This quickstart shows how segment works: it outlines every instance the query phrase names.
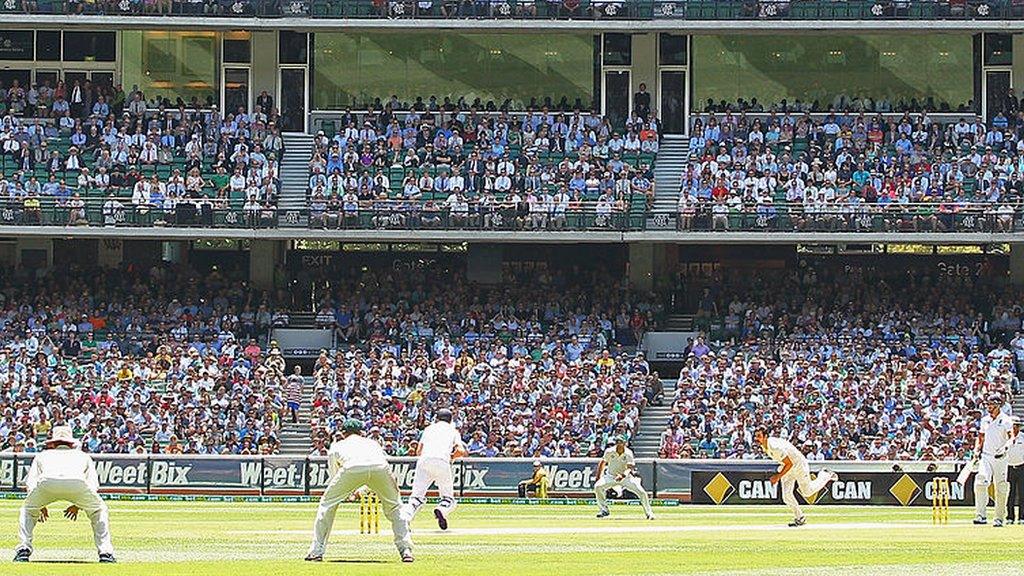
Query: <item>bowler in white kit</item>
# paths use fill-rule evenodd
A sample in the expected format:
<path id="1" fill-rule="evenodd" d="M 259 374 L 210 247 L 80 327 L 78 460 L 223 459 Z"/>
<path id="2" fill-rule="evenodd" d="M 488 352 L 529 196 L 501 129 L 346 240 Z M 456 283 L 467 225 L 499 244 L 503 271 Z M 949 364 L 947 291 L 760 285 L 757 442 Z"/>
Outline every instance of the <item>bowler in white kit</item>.
<path id="1" fill-rule="evenodd" d="M 328 450 L 328 466 L 331 477 L 320 500 L 314 525 L 313 540 L 305 561 L 320 562 L 323 558 L 338 506 L 357 490 L 365 486 L 379 496 L 383 513 L 391 524 L 395 543 L 403 562 L 413 562 L 412 545 L 408 522 L 401 517 L 400 510 L 402 502 L 397 482 L 391 472 L 386 453 L 378 442 L 362 436 L 363 424 L 360 420 L 349 418 L 342 425 L 344 436 L 342 440 L 334 442 Z"/>
<path id="2" fill-rule="evenodd" d="M 654 520 L 649 498 L 636 473 L 636 466 L 633 453 L 626 445 L 626 438 L 618 435 L 615 446 L 607 448 L 598 466 L 596 475 L 598 479 L 594 485 L 595 495 L 599 509 L 598 518 L 609 516 L 606 493 L 610 488 L 620 487 L 633 493 L 638 497 L 643 507 L 647 519 Z"/>
<path id="3" fill-rule="evenodd" d="M 1008 476 L 1008 449 L 1013 438 L 1013 418 L 1002 411 L 1002 399 L 994 396 L 987 399 L 986 403 L 987 413 L 981 420 L 976 448 L 976 452 L 980 449 L 979 467 L 974 481 L 976 516 L 973 523 L 977 525 L 987 524 L 986 509 L 988 501 L 988 488 L 991 483 L 995 487 L 995 505 L 993 527 L 1002 527 L 1005 519 L 1009 489 Z"/>
<path id="4" fill-rule="evenodd" d="M 36 454 L 25 481 L 27 494 L 20 512 L 20 541 L 14 558 L 15 562 L 28 562 L 33 550 L 33 532 L 37 523 L 45 522 L 48 517 L 47 505 L 59 501 L 66 501 L 72 503 L 64 512 L 64 516 L 72 521 L 76 520 L 79 511 L 84 511 L 91 521 L 95 543 L 101 563 L 114 563 L 115 559 L 109 528 L 108 508 L 98 494 L 99 482 L 94 463 L 91 457 L 79 449 L 71 428 L 66 426 L 55 426 L 51 432 L 51 437 L 46 443 L 46 451 Z"/>
<path id="5" fill-rule="evenodd" d="M 769 458 L 780 464 L 776 473 L 769 478 L 773 485 L 781 482 L 782 500 L 793 511 L 794 520 L 787 525 L 798 528 L 807 522 L 793 490 L 798 489 L 806 499 L 821 490 L 830 482 L 838 479 L 838 474 L 823 468 L 812 481 L 809 465 L 804 455 L 789 441 L 778 437 L 769 437 L 763 428 L 754 431 L 754 439 L 765 451 Z"/>
<path id="6" fill-rule="evenodd" d="M 434 510 L 434 514 L 440 528 L 445 531 L 448 526 L 448 519 L 456 505 L 453 486 L 452 459 L 464 456 L 466 452 L 460 433 L 452 423 L 452 414 L 450 410 L 440 409 L 437 414 L 434 422 L 423 430 L 418 447 L 418 457 L 412 491 L 407 504 L 403 509 L 403 516 L 409 523 L 426 500 L 426 494 L 432 484 L 437 484 L 439 499 L 438 505 Z"/>

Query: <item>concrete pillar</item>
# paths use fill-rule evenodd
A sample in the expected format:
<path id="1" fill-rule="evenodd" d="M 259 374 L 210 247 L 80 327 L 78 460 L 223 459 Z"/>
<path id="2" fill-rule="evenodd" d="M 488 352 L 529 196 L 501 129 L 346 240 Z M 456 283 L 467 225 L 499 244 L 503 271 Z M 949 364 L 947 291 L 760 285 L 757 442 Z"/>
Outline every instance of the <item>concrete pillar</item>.
<path id="1" fill-rule="evenodd" d="M 639 290 L 649 291 L 653 289 L 655 276 L 655 262 L 656 254 L 655 245 L 650 243 L 631 243 L 629 246 L 629 279 L 631 286 Z"/>
<path id="2" fill-rule="evenodd" d="M 633 34 L 632 41 L 631 87 L 633 95 L 639 91 L 640 83 L 646 83 L 647 91 L 652 97 L 651 109 L 656 112 L 659 108 L 657 100 L 659 92 L 658 85 L 658 33 L 648 33 L 644 34 Z"/>
<path id="3" fill-rule="evenodd" d="M 270 290 L 274 288 L 275 269 L 278 263 L 282 261 L 284 251 L 283 242 L 271 240 L 253 240 L 250 249 L 250 258 L 249 264 L 250 268 L 249 279 L 253 286 L 259 289 Z"/>
<path id="4" fill-rule="evenodd" d="M 495 284 L 503 282 L 502 275 L 504 255 L 504 249 L 502 245 L 488 244 L 469 244 L 466 261 L 466 280 L 483 284 Z"/>
<path id="5" fill-rule="evenodd" d="M 16 253 L 17 263 L 19 266 L 23 264 L 28 265 L 34 268 L 51 268 L 53 264 L 53 243 L 51 238 L 24 237 L 17 240 L 17 249 Z"/>
<path id="6" fill-rule="evenodd" d="M 251 81 L 253 102 L 255 103 L 256 97 L 265 89 L 275 100 L 275 106 L 279 107 L 277 100 L 278 76 L 278 31 L 253 31 L 252 36 L 252 54 Z"/>
<path id="7" fill-rule="evenodd" d="M 1012 83 L 1018 98 L 1021 96 L 1021 90 L 1024 90 L 1024 34 L 1015 34 L 1012 39 L 1012 65 L 1011 69 L 1012 79 Z"/>
<path id="8" fill-rule="evenodd" d="M 1011 249 L 1009 255 L 1009 278 L 1011 283 L 1016 286 L 1024 285 L 1024 243 L 1011 244 Z"/>
<path id="9" fill-rule="evenodd" d="M 186 241 L 164 241 L 162 244 L 162 260 L 175 264 L 188 264 L 188 259 L 189 243 Z"/>
<path id="10" fill-rule="evenodd" d="M 118 268 L 122 265 L 124 254 L 124 240 L 117 238 L 104 238 L 99 241 L 98 258 L 98 262 L 101 267 L 108 269 L 114 269 Z"/>

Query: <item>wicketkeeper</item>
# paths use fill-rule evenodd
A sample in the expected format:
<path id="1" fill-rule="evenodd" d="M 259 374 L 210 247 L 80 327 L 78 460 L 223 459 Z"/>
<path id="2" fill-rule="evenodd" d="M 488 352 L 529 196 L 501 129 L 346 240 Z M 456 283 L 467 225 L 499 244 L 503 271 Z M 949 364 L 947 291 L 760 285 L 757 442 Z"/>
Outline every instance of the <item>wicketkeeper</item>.
<path id="1" fill-rule="evenodd" d="M 79 450 L 71 428 L 67 426 L 55 426 L 51 432 L 51 437 L 45 444 L 47 449 L 36 455 L 25 481 L 27 495 L 20 512 L 20 540 L 14 560 L 18 562 L 28 562 L 33 550 L 33 533 L 36 523 L 45 521 L 48 517 L 47 505 L 59 501 L 66 501 L 72 503 L 64 512 L 64 516 L 72 521 L 77 519 L 78 511 L 84 511 L 91 521 L 95 542 L 101 563 L 114 563 L 115 559 L 109 528 L 108 508 L 98 494 L 99 480 L 92 457 Z"/>
<path id="2" fill-rule="evenodd" d="M 391 472 L 384 449 L 375 441 L 361 436 L 364 426 L 360 420 L 349 418 L 343 424 L 343 439 L 332 444 L 328 452 L 328 466 L 331 478 L 320 500 L 315 521 L 313 542 L 305 560 L 318 562 L 322 560 L 338 506 L 364 485 L 379 496 L 384 514 L 391 524 L 395 543 L 403 562 L 413 562 L 412 545 L 408 523 L 400 514 L 402 502 L 398 486 Z"/>

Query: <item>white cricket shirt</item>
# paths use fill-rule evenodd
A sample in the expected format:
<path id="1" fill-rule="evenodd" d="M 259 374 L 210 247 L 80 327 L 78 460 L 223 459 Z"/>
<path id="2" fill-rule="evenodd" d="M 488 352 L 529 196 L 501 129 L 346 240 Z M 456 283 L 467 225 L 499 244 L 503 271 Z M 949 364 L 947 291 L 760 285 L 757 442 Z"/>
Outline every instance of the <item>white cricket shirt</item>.
<path id="1" fill-rule="evenodd" d="M 784 460 L 788 457 L 794 466 L 807 461 L 804 456 L 790 441 L 777 437 L 768 437 L 766 452 L 771 459 L 781 464 Z"/>
<path id="2" fill-rule="evenodd" d="M 346 469 L 354 467 L 388 465 L 387 456 L 380 444 L 375 441 L 356 434 L 352 434 L 342 440 L 332 443 L 328 451 L 328 465 L 331 476 L 340 469 Z"/>
<path id="3" fill-rule="evenodd" d="M 623 452 L 619 454 L 614 446 L 606 449 L 602 458 L 605 463 L 605 473 L 613 476 L 617 476 L 626 473 L 631 465 L 635 464 L 633 452 L 629 448 L 625 448 Z"/>
<path id="4" fill-rule="evenodd" d="M 982 454 L 990 456 L 998 456 L 1003 455 L 1008 444 L 1012 436 L 1012 418 L 1004 413 L 1000 412 L 994 419 L 991 415 L 985 415 L 982 419 L 980 425 L 980 430 L 984 435 L 984 443 L 982 447 Z"/>
<path id="5" fill-rule="evenodd" d="M 83 480 L 92 490 L 97 491 L 99 487 L 99 482 L 93 459 L 87 454 L 78 449 L 62 448 L 49 449 L 35 455 L 32 465 L 25 479 L 25 484 L 28 491 L 32 491 L 40 482 L 47 480 Z"/>
<path id="6" fill-rule="evenodd" d="M 461 435 L 454 425 L 447 422 L 439 421 L 431 424 L 422 431 L 420 440 L 421 450 L 419 455 L 423 458 L 435 458 L 450 461 L 455 448 L 462 445 Z"/>

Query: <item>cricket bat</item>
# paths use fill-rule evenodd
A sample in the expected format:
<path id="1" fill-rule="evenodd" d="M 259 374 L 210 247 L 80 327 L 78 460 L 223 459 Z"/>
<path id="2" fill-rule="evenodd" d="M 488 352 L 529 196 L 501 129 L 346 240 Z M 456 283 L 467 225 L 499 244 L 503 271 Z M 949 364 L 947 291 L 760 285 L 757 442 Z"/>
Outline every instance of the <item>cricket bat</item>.
<path id="1" fill-rule="evenodd" d="M 976 459 L 973 459 L 966 462 L 955 481 L 961 485 L 965 485 L 976 464 Z"/>

